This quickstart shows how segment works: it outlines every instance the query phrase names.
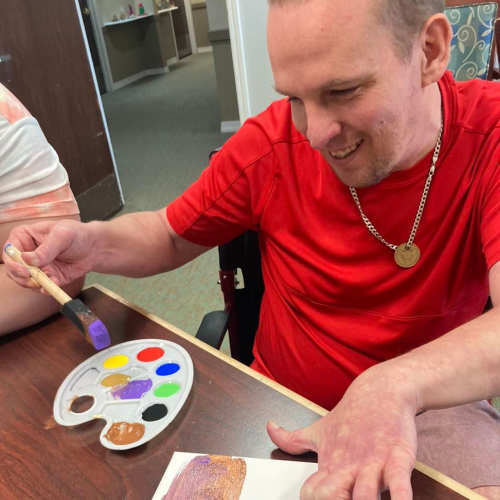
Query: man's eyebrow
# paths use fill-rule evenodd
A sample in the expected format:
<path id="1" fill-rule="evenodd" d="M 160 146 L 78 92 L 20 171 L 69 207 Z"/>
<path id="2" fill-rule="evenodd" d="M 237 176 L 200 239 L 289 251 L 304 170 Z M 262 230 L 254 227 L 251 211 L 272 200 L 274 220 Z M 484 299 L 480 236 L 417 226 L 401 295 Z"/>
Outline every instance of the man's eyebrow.
<path id="1" fill-rule="evenodd" d="M 372 79 L 372 75 L 368 73 L 351 78 L 343 79 L 333 79 L 320 86 L 320 90 L 329 90 L 338 87 L 342 89 L 346 89 L 352 87 L 354 87 Z M 288 96 L 292 94 L 283 89 L 279 89 L 279 88 L 273 85 L 274 90 L 281 95 Z"/>

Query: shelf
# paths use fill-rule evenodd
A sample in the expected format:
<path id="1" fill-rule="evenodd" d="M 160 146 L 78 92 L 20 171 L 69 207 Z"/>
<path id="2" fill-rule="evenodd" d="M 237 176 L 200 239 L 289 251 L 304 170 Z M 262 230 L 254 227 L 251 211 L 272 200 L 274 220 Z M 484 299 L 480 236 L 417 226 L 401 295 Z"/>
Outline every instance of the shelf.
<path id="1" fill-rule="evenodd" d="M 179 7 L 177 6 L 172 6 L 172 7 L 161 9 L 157 11 L 157 14 L 162 14 L 173 11 L 179 9 Z"/>
<path id="2" fill-rule="evenodd" d="M 128 18 L 123 20 L 115 21 L 108 22 L 103 24 L 103 27 L 107 27 L 112 26 L 129 23 L 132 22 L 141 20 L 147 18 L 151 17 L 155 14 L 143 14 L 145 15 L 141 15 Z"/>

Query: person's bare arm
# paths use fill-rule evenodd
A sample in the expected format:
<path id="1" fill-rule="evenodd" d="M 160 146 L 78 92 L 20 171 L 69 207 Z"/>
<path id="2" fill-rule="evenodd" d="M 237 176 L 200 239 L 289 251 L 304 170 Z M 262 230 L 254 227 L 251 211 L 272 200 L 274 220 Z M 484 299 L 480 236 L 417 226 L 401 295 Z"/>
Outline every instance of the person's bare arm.
<path id="1" fill-rule="evenodd" d="M 13 230 L 7 239 L 23 252 L 23 258 L 30 264 L 40 267 L 57 283 L 61 286 L 83 276 L 90 271 L 136 277 L 146 276 L 174 269 L 193 259 L 209 248 L 194 244 L 182 238 L 175 233 L 167 221 L 164 209 L 157 211 L 128 214 L 106 222 L 95 221 L 87 223 L 81 223 L 73 221 L 49 222 L 28 226 L 21 226 Z M 4 259 L 9 269 L 10 275 L 20 284 L 27 287 L 31 286 L 28 274 L 25 269 L 8 258 L 4 252 Z"/>
<path id="2" fill-rule="evenodd" d="M 175 269 L 192 260 L 210 248 L 195 244 L 177 235 L 170 225 L 165 214 L 165 209 L 152 212 L 144 212 L 129 214 L 116 219 L 112 223 L 94 222 L 90 223 L 93 238 L 96 242 L 95 263 L 92 270 L 105 273 L 118 274 L 135 277 L 147 276 Z"/>
<path id="3" fill-rule="evenodd" d="M 445 335 L 395 360 L 395 365 L 408 374 L 419 373 L 415 380 L 418 398 L 417 403 L 419 409 L 431 409 L 449 407 L 476 400 L 486 399 L 500 394 L 500 261 L 491 268 L 489 275 L 490 296 L 493 306 L 491 310 Z"/>
<path id="4" fill-rule="evenodd" d="M 37 323 L 46 318 L 58 310 L 60 306 L 53 298 L 33 291 L 28 289 L 21 288 L 7 276 L 7 270 L 0 254 L 0 295 L 2 298 L 2 306 L 0 309 L 0 336 Z M 31 223 L 40 221 L 40 219 L 34 219 L 0 224 L 0 242 L 3 248 L 8 235 L 13 228 L 21 224 Z M 80 291 L 83 284 L 83 276 L 64 287 L 66 292 L 71 296 L 75 296 Z M 71 218 L 79 221 L 79 216 L 75 216 Z M 53 218 L 50 220 L 56 220 L 59 218 Z"/>
<path id="5" fill-rule="evenodd" d="M 500 262 L 490 269 L 490 293 L 494 308 L 441 337 L 406 354 L 374 366 L 355 379 L 337 406 L 324 417 L 308 427 L 290 432 L 269 422 L 268 431 L 272 440 L 284 451 L 296 454 L 311 450 L 318 452 L 318 471 L 303 484 L 301 499 L 341 499 L 376 498 L 381 489 L 389 488 L 393 499 L 412 500 L 410 476 L 415 460 L 417 444 L 415 415 L 422 410 L 450 407 L 473 401 L 491 398 L 500 394 Z"/>

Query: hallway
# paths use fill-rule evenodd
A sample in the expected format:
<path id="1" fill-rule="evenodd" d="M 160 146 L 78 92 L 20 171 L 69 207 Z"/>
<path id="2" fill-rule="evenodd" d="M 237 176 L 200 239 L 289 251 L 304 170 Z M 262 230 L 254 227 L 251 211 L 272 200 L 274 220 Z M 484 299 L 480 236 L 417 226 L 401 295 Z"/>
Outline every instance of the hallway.
<path id="1" fill-rule="evenodd" d="M 131 212 L 160 209 L 173 200 L 197 179 L 206 165 L 209 152 L 227 140 L 228 134 L 221 133 L 212 53 L 201 53 L 182 60 L 167 74 L 145 79 L 102 97 L 125 201 L 124 209 L 116 216 Z M 172 272 L 147 278 L 137 279 L 91 273 L 87 276 L 86 284 L 98 283 L 112 290 L 131 302 L 166 320 L 189 333 L 195 334 L 205 312 L 223 308 L 222 296 L 218 284 L 218 263 L 217 250 L 213 249 L 192 262 Z"/>

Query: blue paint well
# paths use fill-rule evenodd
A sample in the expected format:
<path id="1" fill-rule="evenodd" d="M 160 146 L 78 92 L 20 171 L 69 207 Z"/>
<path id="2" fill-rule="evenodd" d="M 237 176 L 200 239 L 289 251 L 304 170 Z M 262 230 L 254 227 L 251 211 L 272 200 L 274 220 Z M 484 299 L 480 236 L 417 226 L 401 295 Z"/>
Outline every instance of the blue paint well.
<path id="1" fill-rule="evenodd" d="M 176 363 L 167 363 L 159 366 L 156 370 L 156 374 L 160 376 L 166 376 L 171 375 L 177 372 L 180 368 L 178 364 Z"/>

